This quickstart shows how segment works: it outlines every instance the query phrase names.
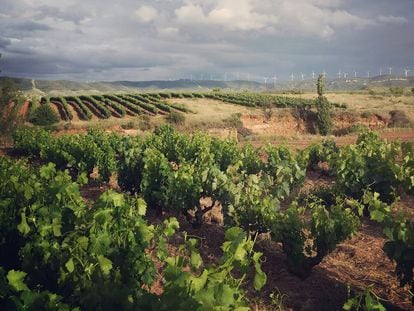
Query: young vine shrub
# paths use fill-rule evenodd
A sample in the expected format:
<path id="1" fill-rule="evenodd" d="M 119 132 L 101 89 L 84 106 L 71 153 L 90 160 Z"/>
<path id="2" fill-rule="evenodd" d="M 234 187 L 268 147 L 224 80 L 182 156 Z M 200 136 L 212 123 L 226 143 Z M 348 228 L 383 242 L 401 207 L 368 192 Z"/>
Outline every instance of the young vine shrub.
<path id="1" fill-rule="evenodd" d="M 140 186 L 140 190 L 144 198 L 148 203 L 151 208 L 161 211 L 168 201 L 169 190 L 169 186 L 173 177 L 173 170 L 172 166 L 166 157 L 158 150 L 151 148 L 149 148 L 144 151 L 142 162 L 143 162 L 142 177 Z"/>
<path id="2" fill-rule="evenodd" d="M 356 232 L 359 224 L 359 219 L 355 209 L 359 204 L 355 201 L 346 201 L 338 197 L 337 203 L 330 205 L 326 205 L 317 199 L 303 206 L 294 203 L 286 210 L 277 214 L 271 224 L 271 233 L 273 241 L 278 241 L 282 243 L 283 249 L 287 257 L 288 270 L 302 278 L 308 277 L 314 266 L 319 264 L 325 256 L 335 249 L 336 245 L 349 237 Z"/>
<path id="3" fill-rule="evenodd" d="M 52 108 L 50 102 L 49 104 L 45 104 L 41 105 L 35 109 L 33 113 L 30 116 L 30 120 L 29 120 L 32 124 L 42 126 L 51 125 L 56 123 L 59 122 L 59 118 L 55 111 Z"/>
<path id="4" fill-rule="evenodd" d="M 406 211 L 400 211 L 396 213 L 393 213 L 393 207 L 381 201 L 379 193 L 373 193 L 368 191 L 364 193 L 363 200 L 364 204 L 368 207 L 371 219 L 381 224 L 384 233 L 388 240 L 385 243 L 383 249 L 389 259 L 396 262 L 396 267 L 395 272 L 402 288 L 409 284 L 411 292 L 414 291 L 414 277 L 413 273 L 414 269 L 414 225 L 408 212 Z M 411 301 L 414 305 L 414 296 Z"/>
<path id="5" fill-rule="evenodd" d="M 46 146 L 50 144 L 52 137 L 49 132 L 43 129 L 35 129 L 23 128 L 15 131 L 13 134 L 14 149 L 19 153 L 24 155 L 33 156 L 39 156 L 42 149 Z"/>
<path id="6" fill-rule="evenodd" d="M 359 135 L 356 145 L 352 145 L 341 148 L 337 156 L 333 157 L 329 163 L 336 178 L 336 184 L 339 189 L 347 195 L 357 198 L 361 198 L 365 190 L 368 188 L 380 194 L 382 200 L 388 202 L 392 202 L 395 196 L 394 192 L 399 185 L 398 174 L 400 167 L 396 158 L 400 153 L 400 147 L 398 143 L 388 143 L 382 140 L 379 135 L 373 132 L 364 132 Z"/>
<path id="7" fill-rule="evenodd" d="M 100 179 L 107 182 L 112 174 L 117 168 L 116 152 L 112 145 L 114 141 L 114 136 L 97 130 L 89 130 L 86 135 L 63 135 L 59 137 L 53 137 L 47 132 L 43 130 L 33 129 L 24 129 L 14 132 L 14 146 L 17 152 L 27 155 L 39 156 L 47 162 L 53 162 L 58 168 L 62 169 L 69 168 L 76 175 L 83 172 L 91 174 L 96 166 L 98 169 Z"/>
<path id="8" fill-rule="evenodd" d="M 308 158 L 307 169 L 316 171 L 320 171 L 319 163 L 324 162 L 333 163 L 331 160 L 335 158 L 339 151 L 339 149 L 336 144 L 334 140 L 328 139 L 324 139 L 321 144 L 314 144 L 305 149 L 304 152 L 308 154 Z M 329 169 L 332 171 L 332 168 Z"/>
<path id="9" fill-rule="evenodd" d="M 240 285 L 250 270 L 254 271 L 253 287 L 258 291 L 264 286 L 267 280 L 266 274 L 261 269 L 261 253 L 253 251 L 254 241 L 239 228 L 234 227 L 227 230 L 225 236 L 226 241 L 222 244 L 223 256 L 219 259 L 220 265 L 203 266 L 203 262 L 197 248 L 197 240 L 185 238 L 185 247 L 181 248 L 176 256 L 165 258 L 165 292 L 159 296 L 153 296 L 145 302 L 147 309 L 158 310 L 249 310 L 249 304 Z M 239 271 L 240 277 L 234 277 L 236 269 Z"/>
<path id="10" fill-rule="evenodd" d="M 13 309 L 38 306 L 42 302 L 47 305 L 52 303 L 65 309 L 110 310 L 115 308 L 136 309 L 142 297 L 148 295 L 145 289 L 152 284 L 156 273 L 152 257 L 145 250 L 149 248 L 156 249 L 158 256 L 164 256 L 166 240 L 178 229 L 178 223 L 175 219 L 165 220 L 163 225 L 158 227 L 149 226 L 143 218 L 146 210 L 146 204 L 141 198 L 127 197 L 113 191 L 105 192 L 89 209 L 79 192 L 79 185 L 73 182 L 67 172 L 56 171 L 53 164 L 41 167 L 38 171 L 30 169 L 22 163 L 16 163 L 0 157 L 0 177 L 9 176 L 1 179 L 0 198 L 1 211 L 0 228 L 0 247 L 3 254 L 9 254 L 0 258 L 0 280 L 2 280 L 2 299 L 0 303 Z"/>
<path id="11" fill-rule="evenodd" d="M 407 193 L 414 194 L 414 141 L 409 143 L 404 143 L 401 145 L 402 153 L 402 157 L 403 161 L 399 168 L 398 173 L 398 179 L 402 184 Z"/>

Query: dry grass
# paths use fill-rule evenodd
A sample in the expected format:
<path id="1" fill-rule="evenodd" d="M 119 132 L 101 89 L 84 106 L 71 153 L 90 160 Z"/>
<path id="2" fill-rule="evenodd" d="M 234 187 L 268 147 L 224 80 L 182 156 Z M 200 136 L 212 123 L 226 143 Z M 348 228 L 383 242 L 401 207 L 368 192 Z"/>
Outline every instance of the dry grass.
<path id="1" fill-rule="evenodd" d="M 375 95 L 355 93 L 328 93 L 324 95 L 329 99 L 329 101 L 341 104 L 343 103 L 347 104 L 348 108 L 351 110 L 363 111 L 378 110 L 388 111 L 400 109 L 414 113 L 414 96 L 404 96 L 396 97 L 388 95 Z M 306 94 L 292 95 L 288 95 L 297 98 L 313 99 L 317 96 L 315 93 L 304 93 Z"/>

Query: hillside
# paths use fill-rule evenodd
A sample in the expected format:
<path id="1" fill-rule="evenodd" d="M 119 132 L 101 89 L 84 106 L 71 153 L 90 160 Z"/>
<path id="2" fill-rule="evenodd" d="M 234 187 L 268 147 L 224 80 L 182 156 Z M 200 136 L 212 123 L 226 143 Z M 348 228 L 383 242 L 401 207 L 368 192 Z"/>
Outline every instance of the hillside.
<path id="1" fill-rule="evenodd" d="M 46 94 L 53 95 L 89 93 L 98 93 L 150 91 L 175 90 L 207 91 L 216 88 L 231 90 L 272 91 L 285 91 L 289 90 L 312 91 L 315 89 L 315 82 L 313 79 L 300 81 L 284 81 L 276 84 L 270 83 L 265 84 L 254 81 L 246 81 L 242 80 L 232 81 L 200 80 L 193 80 L 185 79 L 169 81 L 124 81 L 102 82 L 85 82 L 65 80 L 35 80 L 24 78 L 12 78 L 24 92 L 33 92 L 40 95 Z M 386 75 L 369 78 L 331 79 L 327 79 L 327 89 L 331 91 L 355 91 L 370 88 L 379 88 L 400 87 L 409 88 L 414 87 L 414 77 L 402 78 Z M 0 77 L 0 83 L 6 77 Z"/>

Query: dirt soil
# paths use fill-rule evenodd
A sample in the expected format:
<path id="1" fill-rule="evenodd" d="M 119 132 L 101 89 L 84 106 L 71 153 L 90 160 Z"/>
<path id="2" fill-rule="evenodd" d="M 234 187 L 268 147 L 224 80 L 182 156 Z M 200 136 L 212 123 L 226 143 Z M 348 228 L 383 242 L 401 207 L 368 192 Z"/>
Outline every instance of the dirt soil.
<path id="1" fill-rule="evenodd" d="M 28 112 L 30 104 L 27 100 L 26 102 L 24 102 L 22 106 L 20 108 L 17 114 L 19 118 L 20 117 L 24 119 L 26 119 L 28 115 Z"/>

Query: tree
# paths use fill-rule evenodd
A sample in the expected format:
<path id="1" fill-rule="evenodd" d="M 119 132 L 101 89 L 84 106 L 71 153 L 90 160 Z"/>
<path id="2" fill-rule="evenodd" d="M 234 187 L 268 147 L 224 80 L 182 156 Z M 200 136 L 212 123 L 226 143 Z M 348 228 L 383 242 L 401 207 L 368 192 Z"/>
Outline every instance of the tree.
<path id="1" fill-rule="evenodd" d="M 320 134 L 325 135 L 329 134 L 331 130 L 332 126 L 331 113 L 331 105 L 327 99 L 324 95 L 325 80 L 323 75 L 319 75 L 317 85 L 317 90 L 318 98 L 316 99 L 317 117 L 317 126 Z"/>

